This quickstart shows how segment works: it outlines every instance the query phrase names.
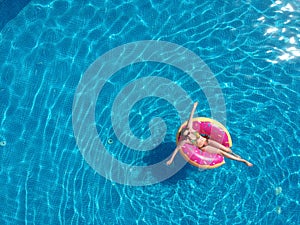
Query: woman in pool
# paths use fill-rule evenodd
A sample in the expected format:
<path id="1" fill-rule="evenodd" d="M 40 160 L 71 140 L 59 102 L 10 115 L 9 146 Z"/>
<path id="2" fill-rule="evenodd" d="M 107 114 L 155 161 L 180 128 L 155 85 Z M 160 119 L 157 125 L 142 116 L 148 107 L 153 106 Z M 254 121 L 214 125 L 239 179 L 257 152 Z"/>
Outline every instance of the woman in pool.
<path id="1" fill-rule="evenodd" d="M 232 150 L 215 141 L 208 138 L 202 137 L 197 131 L 193 129 L 192 124 L 193 123 L 192 119 L 198 103 L 196 102 L 194 105 L 189 118 L 188 123 L 186 128 L 181 131 L 179 135 L 180 135 L 181 139 L 178 143 L 178 144 L 171 157 L 167 162 L 166 165 L 171 165 L 176 155 L 183 145 L 187 143 L 190 144 L 197 146 L 200 150 L 215 154 L 218 154 L 230 159 L 245 163 L 248 166 L 253 166 L 253 164 L 244 159 L 232 152 Z"/>

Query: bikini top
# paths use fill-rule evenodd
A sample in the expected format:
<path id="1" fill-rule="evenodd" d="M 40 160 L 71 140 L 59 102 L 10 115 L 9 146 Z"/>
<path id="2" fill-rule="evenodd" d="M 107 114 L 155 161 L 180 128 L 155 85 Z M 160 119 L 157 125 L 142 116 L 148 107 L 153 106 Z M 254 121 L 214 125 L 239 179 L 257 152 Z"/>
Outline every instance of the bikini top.
<path id="1" fill-rule="evenodd" d="M 185 140 L 187 139 L 192 142 L 193 146 L 194 145 L 198 142 L 197 141 L 201 136 L 197 131 L 193 132 L 192 131 L 192 135 L 193 133 L 196 137 L 196 139 L 192 139 L 189 135 L 191 134 L 191 132 L 188 130 L 187 129 L 185 130 L 183 130 L 182 133 L 183 135 L 182 135 L 185 139 Z M 186 130 L 188 131 L 188 133 L 186 135 L 183 134 Z"/>

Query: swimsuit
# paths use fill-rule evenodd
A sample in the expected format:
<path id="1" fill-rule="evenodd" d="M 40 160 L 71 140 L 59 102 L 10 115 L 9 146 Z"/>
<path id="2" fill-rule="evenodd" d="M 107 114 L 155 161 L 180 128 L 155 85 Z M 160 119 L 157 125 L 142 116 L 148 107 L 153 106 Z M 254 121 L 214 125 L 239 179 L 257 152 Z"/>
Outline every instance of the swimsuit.
<path id="1" fill-rule="evenodd" d="M 196 146 L 200 149 L 201 149 L 206 146 L 208 145 L 208 137 L 205 137 L 206 139 L 202 146 L 201 147 L 198 147 L 197 143 L 197 141 L 198 141 L 200 137 L 202 137 L 197 131 L 193 132 L 192 132 L 196 137 L 196 139 L 193 139 L 189 137 L 190 133 L 189 130 L 187 135 L 183 135 L 185 136 L 185 141 L 187 137 L 189 141 L 195 146 Z M 184 131 L 183 132 L 184 134 Z"/>

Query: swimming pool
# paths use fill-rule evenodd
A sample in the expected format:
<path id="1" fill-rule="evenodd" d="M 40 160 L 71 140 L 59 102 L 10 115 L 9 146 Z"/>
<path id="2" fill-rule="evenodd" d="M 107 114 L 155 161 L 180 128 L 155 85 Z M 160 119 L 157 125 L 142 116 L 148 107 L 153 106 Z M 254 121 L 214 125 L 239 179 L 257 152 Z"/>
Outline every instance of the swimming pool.
<path id="1" fill-rule="evenodd" d="M 5 23 L 0 34 L 1 81 L 0 86 L 0 139 L 6 141 L 6 145 L 0 147 L 1 163 L 0 183 L 1 187 L 0 200 L 1 224 L 296 224 L 300 224 L 299 138 L 300 134 L 299 123 L 299 58 L 300 54 L 299 41 L 299 1 L 218 1 L 163 1 L 107 1 L 33 0 L 24 7 L 16 7 L 15 17 Z M 201 58 L 210 69 L 219 86 L 207 86 L 214 91 L 222 90 L 221 94 L 207 98 L 205 91 L 207 81 L 205 77 L 193 78 L 172 65 L 145 60 L 120 69 L 106 79 L 97 99 L 90 99 L 95 106 L 94 124 L 105 149 L 118 161 L 139 167 L 151 165 L 166 160 L 175 147 L 175 135 L 183 117 L 190 111 L 191 106 L 180 108 L 181 99 L 169 100 L 182 89 L 191 101 L 199 101 L 197 115 L 222 119 L 233 138 L 233 150 L 254 163 L 253 169 L 227 159 L 225 165 L 214 170 L 200 171 L 188 164 L 171 177 L 155 184 L 138 186 L 121 184 L 114 180 L 107 179 L 96 172 L 82 156 L 74 130 L 73 102 L 81 82 L 93 62 L 119 46 L 145 40 L 157 40 L 175 44 L 189 50 Z M 151 151 L 138 151 L 123 144 L 114 127 L 113 123 L 129 126 L 134 136 L 143 141 L 156 133 L 162 142 Z M 160 137 L 157 131 L 149 131 L 149 122 L 156 117 L 162 118 L 166 126 L 165 136 Z M 127 125 L 114 112 L 121 113 L 116 102 L 129 109 Z M 109 62 L 119 66 L 129 55 L 121 52 L 118 59 L 111 58 Z M 86 108 L 77 108 L 76 118 L 83 120 L 88 117 Z M 224 98 L 225 111 L 216 104 L 210 105 L 211 98 Z M 128 101 L 128 94 L 137 92 L 139 96 L 149 95 L 142 99 Z M 164 88 L 155 83 L 159 77 L 171 82 Z M 130 170 L 130 176 L 143 180 L 143 176 Z M 158 86 L 165 98 L 160 98 L 158 92 L 153 92 Z M 90 143 L 92 138 L 87 135 L 80 140 Z M 131 59 L 144 53 L 135 50 Z M 174 63 L 185 58 L 174 58 Z M 164 173 L 173 169 L 166 167 Z M 197 81 L 202 82 L 200 88 Z"/>

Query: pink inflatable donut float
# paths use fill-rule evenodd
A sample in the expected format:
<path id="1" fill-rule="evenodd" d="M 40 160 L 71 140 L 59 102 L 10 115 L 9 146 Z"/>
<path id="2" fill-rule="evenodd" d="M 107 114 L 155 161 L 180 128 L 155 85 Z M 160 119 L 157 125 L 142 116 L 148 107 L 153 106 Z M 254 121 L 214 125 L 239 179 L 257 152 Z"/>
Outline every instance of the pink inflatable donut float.
<path id="1" fill-rule="evenodd" d="M 219 167 L 225 163 L 224 157 L 220 155 L 206 152 L 191 144 L 186 144 L 181 148 L 180 152 L 184 159 L 192 165 L 202 169 L 211 169 Z M 209 136 L 209 138 L 216 141 L 220 143 L 226 147 L 232 147 L 232 140 L 230 135 L 228 131 L 222 124 L 215 120 L 208 118 L 203 117 L 193 118 L 193 128 L 198 131 L 200 135 L 204 135 Z M 177 133 L 176 138 L 176 142 L 178 143 L 180 137 L 179 136 L 180 131 L 187 125 L 187 121 L 182 124 Z"/>

